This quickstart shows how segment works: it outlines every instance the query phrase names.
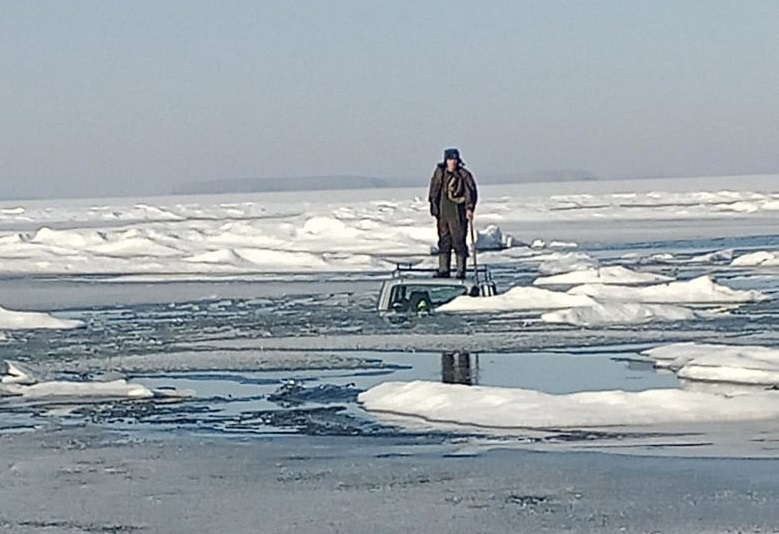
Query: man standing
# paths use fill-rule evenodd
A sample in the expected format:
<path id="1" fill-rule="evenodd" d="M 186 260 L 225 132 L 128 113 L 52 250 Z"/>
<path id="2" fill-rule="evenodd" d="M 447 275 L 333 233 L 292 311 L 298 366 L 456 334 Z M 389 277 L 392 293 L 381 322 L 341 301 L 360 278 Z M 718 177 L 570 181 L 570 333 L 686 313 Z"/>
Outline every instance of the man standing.
<path id="1" fill-rule="evenodd" d="M 434 276 L 444 278 L 450 277 L 451 263 L 451 252 L 453 248 L 456 255 L 456 278 L 464 280 L 468 253 L 466 238 L 468 225 L 473 218 L 473 214 L 477 201 L 477 190 L 473 175 L 466 169 L 457 148 L 449 148 L 444 151 L 444 161 L 437 165 L 431 178 L 429 192 L 430 212 L 437 220 L 439 260 L 438 270 Z"/>

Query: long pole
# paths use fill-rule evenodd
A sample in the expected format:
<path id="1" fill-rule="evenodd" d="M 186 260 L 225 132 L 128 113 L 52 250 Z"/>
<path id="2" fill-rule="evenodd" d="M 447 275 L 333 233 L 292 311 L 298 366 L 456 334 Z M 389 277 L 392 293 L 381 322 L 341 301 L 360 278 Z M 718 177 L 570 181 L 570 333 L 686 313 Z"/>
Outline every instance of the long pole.
<path id="1" fill-rule="evenodd" d="M 473 220 L 472 219 L 469 221 L 470 235 L 472 243 L 473 254 L 473 258 L 474 276 L 476 287 L 479 287 L 478 262 L 477 264 L 477 249 L 474 228 Z"/>

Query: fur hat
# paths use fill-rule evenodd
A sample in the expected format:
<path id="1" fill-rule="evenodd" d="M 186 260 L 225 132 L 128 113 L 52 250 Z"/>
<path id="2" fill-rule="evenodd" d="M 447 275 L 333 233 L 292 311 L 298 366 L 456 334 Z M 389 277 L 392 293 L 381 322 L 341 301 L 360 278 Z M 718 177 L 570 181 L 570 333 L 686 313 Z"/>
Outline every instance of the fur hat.
<path id="1" fill-rule="evenodd" d="M 447 159 L 455 159 L 459 161 L 457 162 L 461 161 L 459 150 L 456 148 L 448 148 L 444 150 L 444 157 L 443 159 L 445 163 Z"/>

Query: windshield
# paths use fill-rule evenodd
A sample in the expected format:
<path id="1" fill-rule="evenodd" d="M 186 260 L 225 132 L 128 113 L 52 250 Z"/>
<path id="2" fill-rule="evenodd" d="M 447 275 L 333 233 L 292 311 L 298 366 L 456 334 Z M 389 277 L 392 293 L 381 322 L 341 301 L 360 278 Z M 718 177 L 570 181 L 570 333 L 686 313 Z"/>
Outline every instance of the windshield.
<path id="1" fill-rule="evenodd" d="M 409 284 L 405 285 L 399 285 L 392 288 L 390 300 L 390 309 L 397 311 L 415 311 L 428 310 L 449 302 L 455 298 L 466 294 L 467 288 L 462 285 L 457 284 L 447 285 L 436 285 Z"/>

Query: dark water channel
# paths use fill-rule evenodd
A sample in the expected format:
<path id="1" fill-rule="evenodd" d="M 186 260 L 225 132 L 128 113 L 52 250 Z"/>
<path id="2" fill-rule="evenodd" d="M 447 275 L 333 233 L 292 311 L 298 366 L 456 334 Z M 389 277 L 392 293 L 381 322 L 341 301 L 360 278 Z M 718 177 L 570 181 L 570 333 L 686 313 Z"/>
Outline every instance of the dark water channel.
<path id="1" fill-rule="evenodd" d="M 652 365 L 632 358 L 639 356 L 632 347 L 601 347 L 590 353 L 542 352 L 512 354 L 453 351 L 440 353 L 360 353 L 360 357 L 371 364 L 363 368 L 251 372 L 187 372 L 128 376 L 129 380 L 157 389 L 174 388 L 193 392 L 192 398 L 174 402 L 156 399 L 89 402 L 70 400 L 24 402 L 14 399 L 5 399 L 0 424 L 7 431 L 44 423 L 65 425 L 93 423 L 112 429 L 144 433 L 173 432 L 259 436 L 286 433 L 317 435 L 352 435 L 397 436 L 409 432 L 377 421 L 356 402 L 359 393 L 386 381 L 435 381 L 473 385 L 534 389 L 559 394 L 581 391 L 620 389 L 633 391 L 679 387 L 673 374 L 655 370 Z"/>

